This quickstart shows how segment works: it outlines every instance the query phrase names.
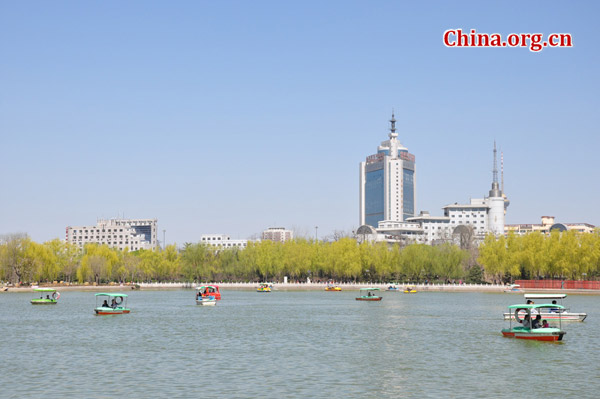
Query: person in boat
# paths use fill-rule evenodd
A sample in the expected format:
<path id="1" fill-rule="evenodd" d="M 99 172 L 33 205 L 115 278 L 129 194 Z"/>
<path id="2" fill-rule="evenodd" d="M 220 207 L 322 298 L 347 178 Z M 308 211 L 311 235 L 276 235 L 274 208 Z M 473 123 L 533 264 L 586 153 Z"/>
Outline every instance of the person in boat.
<path id="1" fill-rule="evenodd" d="M 542 328 L 548 328 L 550 327 L 547 321 L 547 320 L 544 319 L 542 322 Z"/>
<path id="2" fill-rule="evenodd" d="M 536 303 L 532 300 L 527 299 L 527 304 L 533 305 Z M 539 313 L 537 309 L 531 309 L 531 314 L 537 314 Z"/>
<path id="3" fill-rule="evenodd" d="M 531 328 L 531 324 L 530 317 L 529 315 L 525 315 L 523 320 L 519 320 L 520 323 L 522 323 L 524 328 L 529 329 Z"/>
<path id="4" fill-rule="evenodd" d="M 533 321 L 532 324 L 531 328 L 533 329 L 540 328 L 541 319 L 541 315 L 538 314 Z"/>
<path id="5" fill-rule="evenodd" d="M 116 299 L 114 297 L 111 302 L 111 306 L 113 309 L 117 307 Z"/>
<path id="6" fill-rule="evenodd" d="M 48 299 L 49 301 L 50 297 L 48 294 L 46 298 L 47 299 Z"/>
<path id="7" fill-rule="evenodd" d="M 559 309 L 557 308 L 550 308 L 549 311 L 551 313 L 559 313 Z M 553 300 L 552 303 L 553 305 L 557 305 L 557 301 L 555 300 Z"/>
<path id="8" fill-rule="evenodd" d="M 102 305 L 102 307 L 109 307 L 107 300 L 105 299 Z"/>
<path id="9" fill-rule="evenodd" d="M 369 291 L 368 294 L 369 297 L 373 296 L 371 291 Z"/>

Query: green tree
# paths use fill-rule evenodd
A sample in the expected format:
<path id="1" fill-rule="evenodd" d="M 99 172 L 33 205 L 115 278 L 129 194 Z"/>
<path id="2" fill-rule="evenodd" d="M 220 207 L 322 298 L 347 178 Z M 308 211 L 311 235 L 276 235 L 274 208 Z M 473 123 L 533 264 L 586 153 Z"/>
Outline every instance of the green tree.
<path id="1" fill-rule="evenodd" d="M 12 283 L 30 282 L 35 270 L 35 260 L 31 258 L 32 252 L 31 248 L 34 244 L 26 234 L 11 234 L 4 236 L 4 243 L 0 252 L 0 263 L 4 271 L 3 273 Z"/>
<path id="2" fill-rule="evenodd" d="M 203 244 L 186 244 L 182 252 L 180 262 L 181 260 L 181 272 L 184 278 L 188 281 L 202 281 L 203 278 L 209 280 L 211 273 L 210 263 L 213 259 L 214 255 L 213 249 Z"/>
<path id="3" fill-rule="evenodd" d="M 497 239 L 493 234 L 488 234 L 479 248 L 479 252 L 478 263 L 484 267 L 486 273 L 493 278 L 498 280 L 502 280 L 502 276 L 508 271 L 507 264 L 508 263 L 507 258 L 508 258 L 505 239 L 503 235 Z"/>

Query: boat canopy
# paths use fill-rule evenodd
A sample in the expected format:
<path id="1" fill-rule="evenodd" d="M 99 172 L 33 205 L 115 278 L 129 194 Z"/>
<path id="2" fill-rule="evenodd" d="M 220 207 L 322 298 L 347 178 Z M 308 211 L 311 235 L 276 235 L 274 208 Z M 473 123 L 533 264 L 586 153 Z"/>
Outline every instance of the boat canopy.
<path id="1" fill-rule="evenodd" d="M 507 308 L 512 309 L 528 309 L 547 308 L 554 308 L 563 309 L 565 308 L 561 305 L 555 304 L 519 304 L 515 305 L 512 305 Z"/>
<path id="2" fill-rule="evenodd" d="M 378 291 L 382 290 L 379 288 L 369 287 L 367 288 L 360 288 L 360 291 L 365 291 L 370 290 L 374 291 Z"/>
<path id="3" fill-rule="evenodd" d="M 39 292 L 56 292 L 56 289 L 52 288 L 35 288 L 34 291 Z"/>
<path id="4" fill-rule="evenodd" d="M 566 298 L 567 294 L 526 294 L 524 295 L 525 299 L 562 299 Z"/>
<path id="5" fill-rule="evenodd" d="M 127 294 L 113 293 L 98 293 L 94 295 L 96 296 L 100 296 L 117 297 L 125 297 L 129 296 Z"/>
<path id="6" fill-rule="evenodd" d="M 197 290 L 202 290 L 208 288 L 212 288 L 218 290 L 218 286 L 212 285 L 206 285 L 208 286 L 203 286 L 197 287 Z"/>

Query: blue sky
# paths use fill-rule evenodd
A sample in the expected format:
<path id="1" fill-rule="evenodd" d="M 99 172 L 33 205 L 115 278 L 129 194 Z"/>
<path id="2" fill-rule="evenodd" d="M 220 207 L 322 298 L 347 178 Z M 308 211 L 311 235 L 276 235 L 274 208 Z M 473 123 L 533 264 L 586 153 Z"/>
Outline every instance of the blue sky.
<path id="1" fill-rule="evenodd" d="M 400 140 L 417 158 L 417 209 L 441 215 L 441 206 L 484 196 L 490 188 L 494 139 L 504 154 L 505 191 L 511 201 L 506 223 L 539 223 L 541 215 L 555 215 L 560 222 L 584 222 L 600 225 L 598 166 L 600 107 L 598 2 L 554 2 L 248 1 L 0 2 L 0 7 L 0 136 L 2 184 L 0 199 L 0 233 L 27 232 L 36 242 L 64 236 L 65 226 L 89 225 L 104 217 L 158 218 L 160 230 L 166 229 L 166 243 L 197 242 L 203 233 L 223 233 L 246 239 L 273 225 L 293 228 L 301 235 L 329 235 L 335 230 L 351 231 L 358 225 L 358 163 L 387 138 L 391 109 L 395 110 Z M 547 48 L 536 54 L 524 48 L 446 48 L 441 40 L 444 30 L 454 28 L 492 33 L 572 33 L 574 48 Z"/>

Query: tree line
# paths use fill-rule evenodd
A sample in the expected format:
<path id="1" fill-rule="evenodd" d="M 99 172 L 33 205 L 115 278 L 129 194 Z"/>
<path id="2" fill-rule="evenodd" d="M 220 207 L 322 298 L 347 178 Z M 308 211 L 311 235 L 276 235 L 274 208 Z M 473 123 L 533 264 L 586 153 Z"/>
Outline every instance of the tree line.
<path id="1" fill-rule="evenodd" d="M 358 242 L 352 238 L 344 237 L 332 242 L 298 239 L 282 243 L 269 241 L 249 242 L 245 249 L 221 249 L 197 243 L 186 243 L 180 250 L 173 244 L 164 249 L 131 251 L 112 248 L 105 245 L 88 244 L 82 249 L 57 239 L 39 244 L 22 233 L 0 237 L 0 280 L 17 283 L 65 281 L 73 283 L 144 282 L 157 281 L 214 282 L 222 281 L 237 282 L 283 281 L 285 275 L 289 281 L 326 281 L 331 280 L 349 282 L 445 282 L 462 280 L 468 282 L 507 282 L 519 278 L 546 278 L 595 279 L 600 277 L 600 233 L 584 234 L 569 231 L 563 233 L 553 232 L 549 235 L 534 233 L 522 236 L 513 235 L 497 238 L 489 234 L 479 246 L 466 251 L 450 243 L 434 246 L 422 244 L 401 245 L 397 244 Z"/>
<path id="2" fill-rule="evenodd" d="M 56 239 L 40 244 L 33 241 L 25 235 L 12 235 L 0 240 L 0 280 L 16 283 L 64 281 L 74 283 L 86 283 L 173 281 L 204 282 L 215 281 L 241 282 L 282 281 L 286 275 L 289 281 L 338 281 L 355 282 L 428 281 L 460 279 L 465 277 L 465 266 L 470 254 L 453 245 L 447 244 L 435 247 L 421 244 L 415 244 L 402 248 L 397 245 L 390 246 L 385 243 L 357 243 L 353 238 L 342 238 L 333 242 L 299 239 L 282 243 L 269 241 L 249 242 L 245 249 L 223 249 L 200 244 L 187 243 L 179 251 L 174 244 L 163 249 L 131 251 L 112 248 L 105 245 L 88 244 L 81 250 L 75 246 Z"/>
<path id="3" fill-rule="evenodd" d="M 501 236 L 497 239 L 488 235 L 479 247 L 478 263 L 484 268 L 489 280 L 506 281 L 519 278 L 528 279 L 549 279 L 594 280 L 600 278 L 600 230 L 596 229 L 593 233 L 578 233 L 573 230 L 562 232 L 554 230 L 548 235 L 537 232 L 520 236 L 511 233 L 506 237 Z"/>

